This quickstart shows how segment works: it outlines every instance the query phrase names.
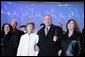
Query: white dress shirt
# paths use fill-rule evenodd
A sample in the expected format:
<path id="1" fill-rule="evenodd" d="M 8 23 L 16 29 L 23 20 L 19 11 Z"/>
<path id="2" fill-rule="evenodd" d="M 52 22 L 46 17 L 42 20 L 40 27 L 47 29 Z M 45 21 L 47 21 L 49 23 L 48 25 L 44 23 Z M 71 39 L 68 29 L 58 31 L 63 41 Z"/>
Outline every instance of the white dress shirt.
<path id="1" fill-rule="evenodd" d="M 45 27 L 45 35 L 47 35 L 50 28 L 50 26 L 46 26 L 48 27 Z"/>

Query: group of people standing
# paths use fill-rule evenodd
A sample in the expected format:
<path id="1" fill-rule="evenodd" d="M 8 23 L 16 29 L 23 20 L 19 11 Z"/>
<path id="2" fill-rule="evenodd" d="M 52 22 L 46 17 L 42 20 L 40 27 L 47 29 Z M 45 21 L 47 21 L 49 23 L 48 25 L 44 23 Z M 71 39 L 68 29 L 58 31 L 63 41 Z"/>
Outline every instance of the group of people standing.
<path id="1" fill-rule="evenodd" d="M 53 24 L 52 23 L 52 17 L 49 15 L 45 15 L 43 19 L 43 24 L 40 26 L 42 26 L 37 33 L 34 33 L 35 24 L 32 22 L 28 22 L 26 25 L 26 33 L 24 33 L 16 28 L 17 22 L 11 22 L 10 24 L 8 23 L 4 24 L 2 28 L 1 43 L 1 55 L 4 56 L 80 56 L 84 55 L 84 28 L 82 34 L 81 32 L 76 21 L 73 19 L 69 19 L 66 25 L 66 27 L 67 31 L 65 32 L 62 27 L 57 26 Z"/>

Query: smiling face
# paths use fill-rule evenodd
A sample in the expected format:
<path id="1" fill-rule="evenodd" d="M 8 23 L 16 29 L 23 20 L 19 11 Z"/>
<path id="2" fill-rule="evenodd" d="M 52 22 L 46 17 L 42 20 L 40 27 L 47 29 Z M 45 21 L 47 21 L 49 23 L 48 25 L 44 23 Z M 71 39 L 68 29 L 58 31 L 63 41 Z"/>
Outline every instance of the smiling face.
<path id="1" fill-rule="evenodd" d="M 27 32 L 31 33 L 32 31 L 33 33 L 34 27 L 32 24 L 30 24 L 28 25 L 27 26 Z"/>
<path id="2" fill-rule="evenodd" d="M 51 25 L 52 19 L 51 21 L 51 16 L 47 15 L 45 16 L 44 17 L 44 24 L 47 26 Z"/>
<path id="3" fill-rule="evenodd" d="M 26 25 L 27 34 L 28 33 L 32 33 L 34 29 L 35 25 L 33 22 L 28 22 Z"/>
<path id="4" fill-rule="evenodd" d="M 7 33 L 11 30 L 10 29 L 9 25 L 6 24 L 4 27 L 4 32 Z"/>
<path id="5" fill-rule="evenodd" d="M 15 28 L 16 30 L 17 24 L 17 22 L 15 21 L 11 21 L 11 23 L 10 23 L 14 30 Z"/>
<path id="6" fill-rule="evenodd" d="M 67 26 L 69 27 L 67 27 L 69 31 L 70 30 L 74 30 L 75 26 L 74 21 L 70 21 Z"/>

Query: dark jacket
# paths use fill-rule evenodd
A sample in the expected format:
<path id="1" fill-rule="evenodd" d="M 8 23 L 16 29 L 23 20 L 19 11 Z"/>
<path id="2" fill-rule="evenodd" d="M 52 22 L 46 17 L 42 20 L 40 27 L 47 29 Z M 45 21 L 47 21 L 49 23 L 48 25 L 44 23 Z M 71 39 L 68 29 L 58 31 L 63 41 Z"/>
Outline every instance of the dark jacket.
<path id="1" fill-rule="evenodd" d="M 79 33 L 76 31 L 74 31 L 72 35 L 69 37 L 68 38 L 68 33 L 65 33 L 62 38 L 61 42 L 62 52 L 62 56 L 79 56 L 81 46 L 80 43 L 81 33 Z"/>
<path id="2" fill-rule="evenodd" d="M 15 56 L 16 54 L 17 42 L 17 37 L 10 32 L 6 35 L 5 34 L 1 34 L 1 56 Z"/>
<path id="3" fill-rule="evenodd" d="M 80 40 L 81 45 L 81 49 L 80 56 L 84 56 L 84 52 L 85 54 L 84 49 L 85 51 L 84 47 L 85 43 L 84 45 L 84 28 L 82 31 L 82 38 Z"/>
<path id="4" fill-rule="evenodd" d="M 60 43 L 59 39 L 62 33 L 63 32 L 61 27 L 56 26 L 52 24 L 51 27 L 48 32 L 47 37 L 45 34 L 45 30 L 44 32 L 45 28 L 42 28 L 39 32 L 38 30 L 39 39 L 39 43 L 38 44 L 40 49 L 39 56 L 56 56 L 57 54 L 58 49 L 59 50 L 60 46 L 59 42 Z M 53 39 L 55 35 L 59 38 L 58 39 L 55 43 L 53 40 Z"/>
<path id="5" fill-rule="evenodd" d="M 24 32 L 17 29 L 16 30 L 12 32 L 12 34 L 17 36 L 17 37 L 18 45 L 20 40 L 20 39 L 23 34 L 26 34 Z"/>

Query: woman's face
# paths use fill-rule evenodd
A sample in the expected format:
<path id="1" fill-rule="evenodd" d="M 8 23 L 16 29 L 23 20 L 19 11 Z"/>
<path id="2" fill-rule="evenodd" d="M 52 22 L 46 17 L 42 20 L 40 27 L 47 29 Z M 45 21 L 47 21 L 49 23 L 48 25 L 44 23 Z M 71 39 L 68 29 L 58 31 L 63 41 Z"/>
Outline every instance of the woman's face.
<path id="1" fill-rule="evenodd" d="M 9 32 L 10 30 L 9 24 L 8 26 L 7 23 L 4 27 L 4 32 Z"/>
<path id="2" fill-rule="evenodd" d="M 27 25 L 27 32 L 33 32 L 34 29 L 32 24 L 28 24 L 30 25 Z"/>
<path id="3" fill-rule="evenodd" d="M 72 21 L 71 20 L 68 24 L 68 30 L 73 30 L 74 28 L 74 22 Z"/>

